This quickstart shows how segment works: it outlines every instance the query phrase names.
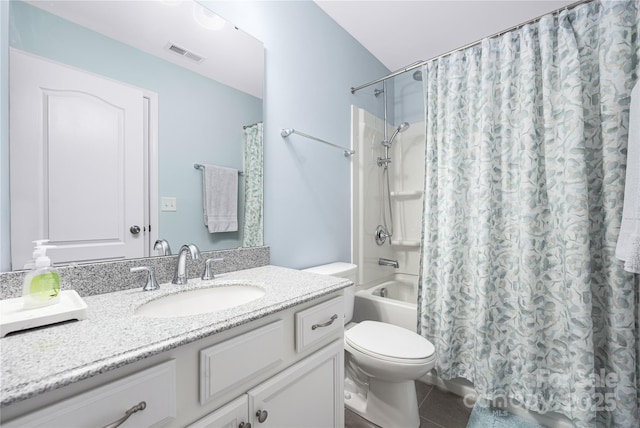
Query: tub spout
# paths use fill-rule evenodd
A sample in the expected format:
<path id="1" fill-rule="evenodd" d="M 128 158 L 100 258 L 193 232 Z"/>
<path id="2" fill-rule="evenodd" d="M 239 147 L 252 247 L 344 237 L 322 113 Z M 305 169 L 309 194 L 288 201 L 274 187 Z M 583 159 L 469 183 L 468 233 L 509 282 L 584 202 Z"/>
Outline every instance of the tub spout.
<path id="1" fill-rule="evenodd" d="M 395 268 L 399 268 L 399 263 L 397 260 L 393 260 L 384 258 L 379 258 L 378 264 L 384 266 L 391 266 Z"/>

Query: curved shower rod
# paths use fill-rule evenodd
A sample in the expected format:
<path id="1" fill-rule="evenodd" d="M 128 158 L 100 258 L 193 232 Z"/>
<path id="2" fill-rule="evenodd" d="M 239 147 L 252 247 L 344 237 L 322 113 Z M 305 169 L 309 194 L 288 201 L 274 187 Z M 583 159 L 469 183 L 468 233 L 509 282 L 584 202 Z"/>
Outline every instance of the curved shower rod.
<path id="1" fill-rule="evenodd" d="M 288 137 L 292 134 L 297 134 L 310 139 L 326 144 L 339 149 L 343 150 L 345 157 L 349 157 L 355 154 L 355 150 L 345 148 L 329 142 L 304 133 L 291 128 L 285 128 L 281 130 L 281 136 L 284 138 Z"/>
<path id="2" fill-rule="evenodd" d="M 383 77 L 377 79 L 356 87 L 351 87 L 350 92 L 354 94 L 361 89 L 382 82 L 406 72 L 414 70 L 430 62 L 449 55 L 456 52 L 466 49 L 481 43 L 483 40 L 495 38 L 516 30 L 529 24 L 537 22 L 545 16 L 558 14 L 560 12 L 566 10 L 570 10 L 576 7 L 595 0 L 579 0 L 562 7 L 506 29 L 452 50 L 425 60 L 416 61 Z"/>

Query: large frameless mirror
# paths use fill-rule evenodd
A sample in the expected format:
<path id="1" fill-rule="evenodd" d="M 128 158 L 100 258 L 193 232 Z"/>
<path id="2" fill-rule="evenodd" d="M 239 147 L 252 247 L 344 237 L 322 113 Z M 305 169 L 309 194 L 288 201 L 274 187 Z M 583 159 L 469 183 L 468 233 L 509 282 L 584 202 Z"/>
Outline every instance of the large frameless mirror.
<path id="1" fill-rule="evenodd" d="M 153 243 L 163 238 L 176 252 L 183 243 L 193 242 L 202 250 L 262 245 L 262 98 L 264 79 L 264 45 L 195 1 L 10 1 L 10 136 L 11 236 L 12 270 L 22 269 L 31 255 L 32 239 L 48 239 L 58 247 L 50 252 L 55 263 L 104 261 L 160 255 Z M 238 230 L 211 234 L 203 221 L 203 171 L 194 164 L 221 166 L 238 170 L 237 210 Z"/>

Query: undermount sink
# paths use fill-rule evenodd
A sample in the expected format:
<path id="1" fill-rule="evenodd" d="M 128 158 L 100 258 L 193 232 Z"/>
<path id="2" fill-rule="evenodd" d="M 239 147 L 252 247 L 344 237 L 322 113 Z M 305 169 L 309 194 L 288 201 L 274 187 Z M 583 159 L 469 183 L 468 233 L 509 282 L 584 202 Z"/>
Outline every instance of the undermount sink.
<path id="1" fill-rule="evenodd" d="M 197 289 L 168 295 L 144 304 L 135 310 L 136 315 L 153 318 L 162 318 L 188 316 L 209 313 L 238 306 L 257 299 L 265 295 L 265 291 L 261 288 L 253 285 L 243 284 L 234 284 L 215 287 Z"/>

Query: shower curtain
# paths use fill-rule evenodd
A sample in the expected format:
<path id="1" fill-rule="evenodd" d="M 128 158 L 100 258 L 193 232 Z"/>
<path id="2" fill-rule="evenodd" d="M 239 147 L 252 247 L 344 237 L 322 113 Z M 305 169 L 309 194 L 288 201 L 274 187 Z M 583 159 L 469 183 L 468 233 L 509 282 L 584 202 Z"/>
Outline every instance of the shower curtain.
<path id="1" fill-rule="evenodd" d="M 614 252 L 622 212 L 630 92 L 636 80 L 638 49 L 638 1 L 589 2 L 480 44 L 428 63 L 423 68 L 426 114 L 426 167 L 419 296 L 418 331 L 435 345 L 438 354 L 437 373 L 444 379 L 462 377 L 472 381 L 481 398 L 493 400 L 496 405 L 517 404 L 538 412 L 559 412 L 570 418 L 575 426 L 640 427 L 638 411 L 640 366 L 638 335 L 638 278 L 624 271 Z"/>
<path id="2" fill-rule="evenodd" d="M 263 124 L 260 122 L 244 128 L 244 181 L 245 189 L 243 237 L 242 247 L 263 246 Z"/>

